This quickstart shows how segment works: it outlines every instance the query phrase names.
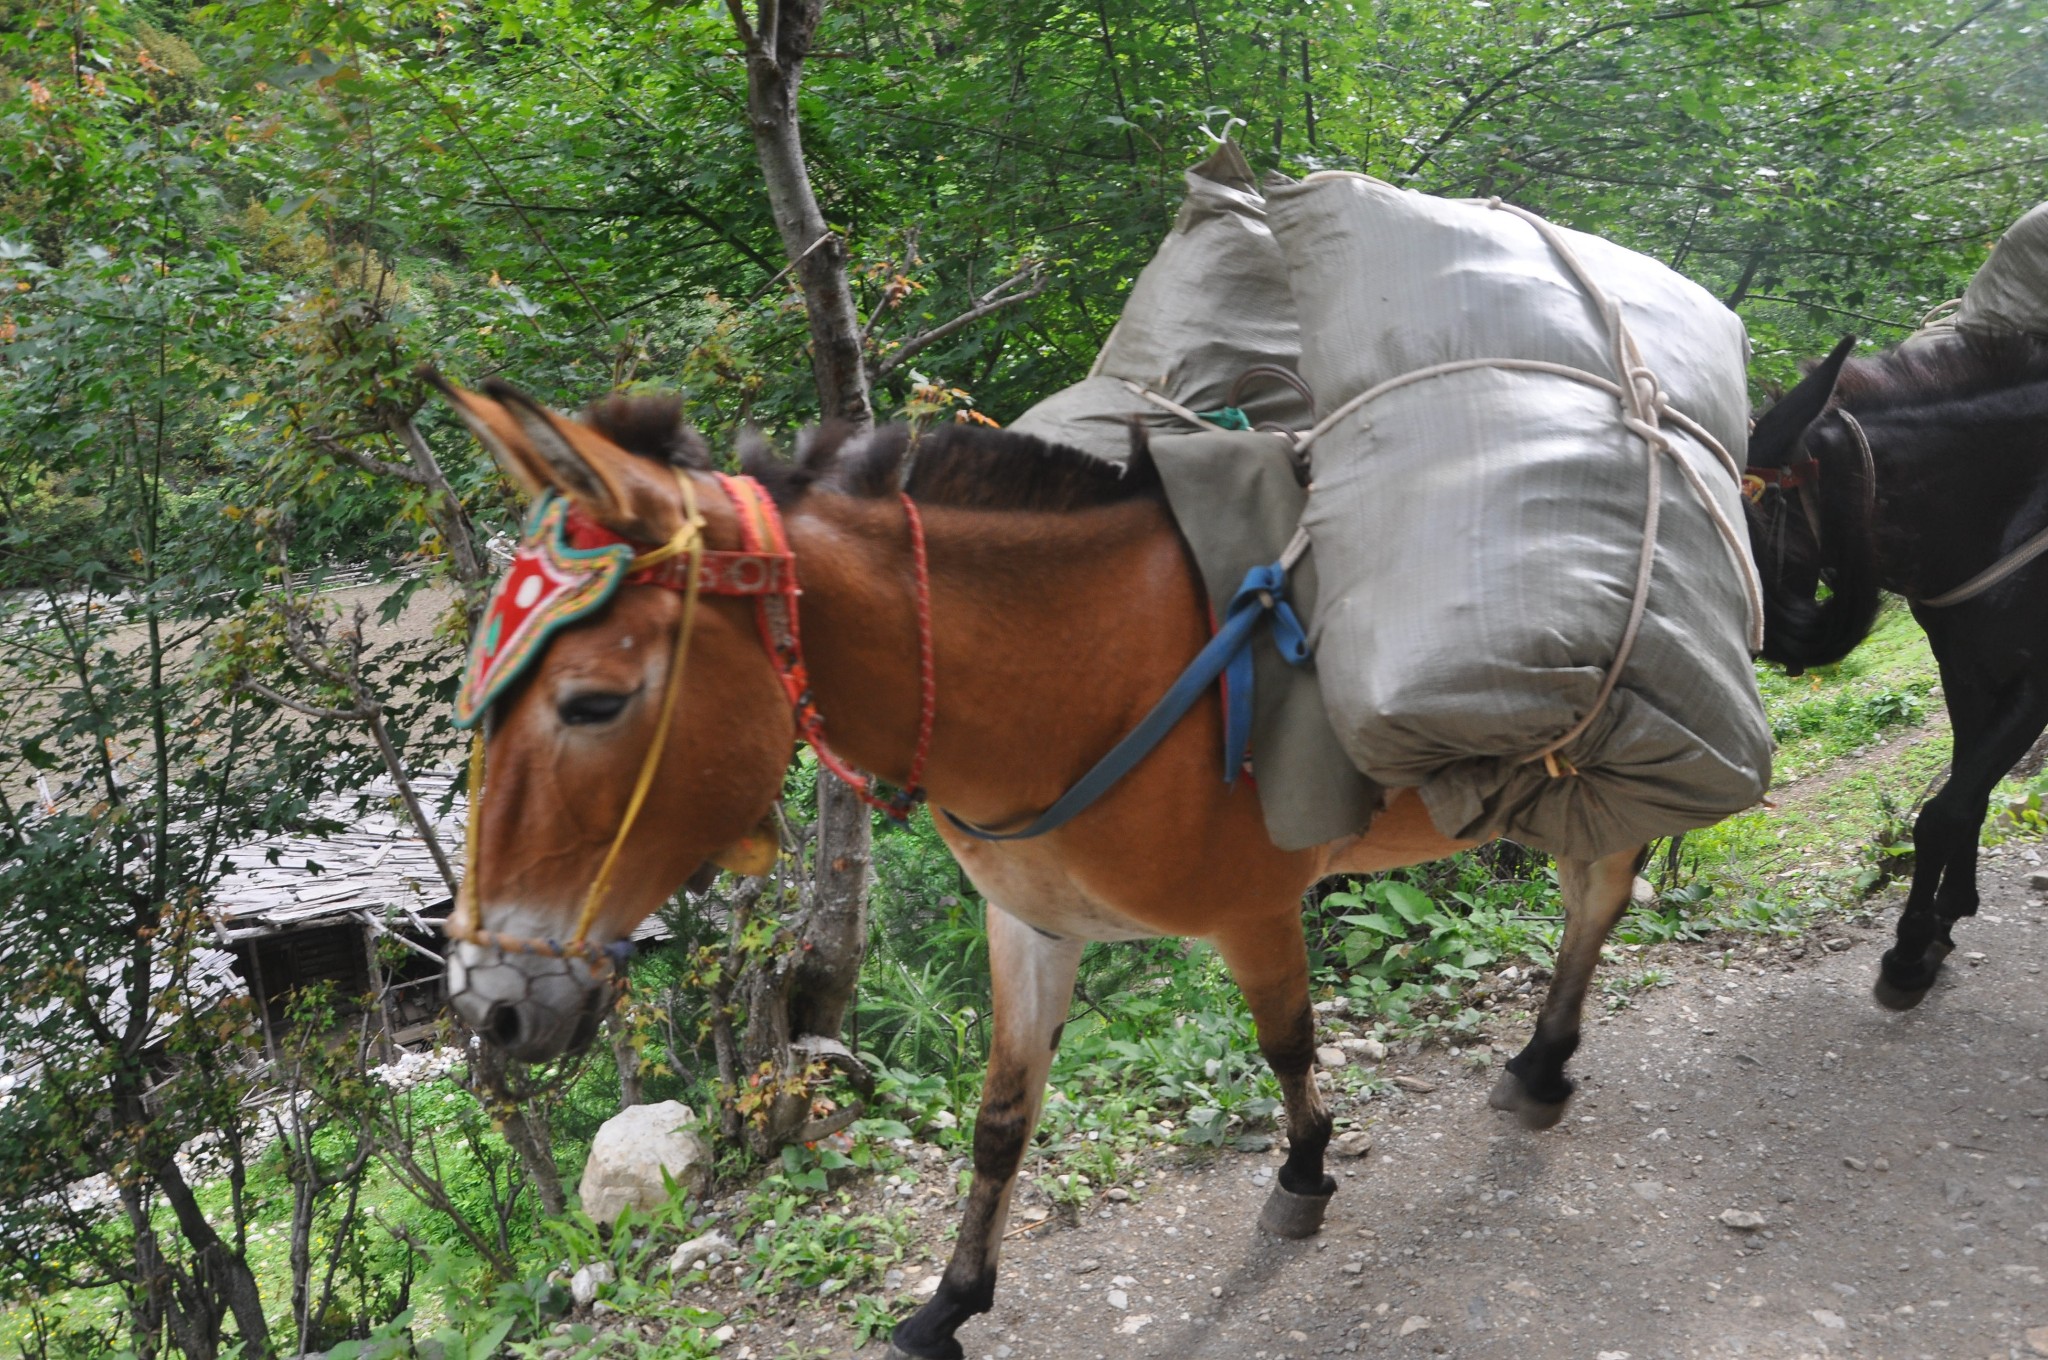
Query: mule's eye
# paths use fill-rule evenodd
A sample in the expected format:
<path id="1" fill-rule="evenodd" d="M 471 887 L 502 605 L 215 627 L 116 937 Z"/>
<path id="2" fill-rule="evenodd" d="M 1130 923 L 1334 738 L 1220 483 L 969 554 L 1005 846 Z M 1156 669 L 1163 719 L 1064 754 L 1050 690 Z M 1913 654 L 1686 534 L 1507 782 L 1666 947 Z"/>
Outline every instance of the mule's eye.
<path id="1" fill-rule="evenodd" d="M 558 706 L 558 715 L 562 723 L 569 726 L 597 725 L 611 721 L 621 713 L 632 696 L 626 693 L 588 692 L 574 695 L 560 702 Z"/>

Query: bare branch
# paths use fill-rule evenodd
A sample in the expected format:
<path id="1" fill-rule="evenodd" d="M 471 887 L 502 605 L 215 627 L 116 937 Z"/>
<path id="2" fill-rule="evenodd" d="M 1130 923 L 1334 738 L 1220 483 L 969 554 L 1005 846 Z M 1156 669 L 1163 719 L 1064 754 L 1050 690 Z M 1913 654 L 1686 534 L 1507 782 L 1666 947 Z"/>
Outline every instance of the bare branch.
<path id="1" fill-rule="evenodd" d="M 322 433 L 309 435 L 312 443 L 331 458 L 378 476 L 389 476 L 416 485 L 424 486 L 429 485 L 427 477 L 413 467 L 364 454 L 352 449 L 335 437 Z"/>
<path id="2" fill-rule="evenodd" d="M 874 381 L 878 384 L 914 355 L 1006 307 L 1032 299 L 1042 294 L 1049 285 L 1050 279 L 1042 275 L 1038 265 L 1034 265 L 985 294 L 973 307 L 957 316 L 904 342 L 876 367 Z M 1004 290 L 1032 276 L 1038 276 L 1035 284 L 1025 291 L 1005 294 Z"/>
<path id="3" fill-rule="evenodd" d="M 750 51 L 756 47 L 756 37 L 752 26 L 748 20 L 742 0 L 726 0 L 727 7 L 742 45 Z"/>
<path id="4" fill-rule="evenodd" d="M 244 678 L 236 682 L 235 689 L 263 699 L 277 706 L 316 720 L 327 721 L 357 722 L 364 720 L 364 714 L 357 710 L 332 709 L 313 705 L 286 695 L 259 681 Z"/>

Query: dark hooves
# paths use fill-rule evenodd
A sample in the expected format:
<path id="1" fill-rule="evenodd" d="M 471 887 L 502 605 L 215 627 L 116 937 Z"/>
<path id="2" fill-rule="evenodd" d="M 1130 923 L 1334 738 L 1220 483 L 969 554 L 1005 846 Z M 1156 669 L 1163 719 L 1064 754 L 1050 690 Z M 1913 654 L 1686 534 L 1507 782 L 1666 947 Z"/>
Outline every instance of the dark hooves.
<path id="1" fill-rule="evenodd" d="M 1896 948 L 1884 954 L 1873 990 L 1874 999 L 1884 1008 L 1895 1011 L 1911 1010 L 1924 1000 L 1937 979 L 1943 962 L 1954 946 L 1937 941 L 1929 945 L 1917 964 L 1903 964 L 1898 961 Z"/>
<path id="2" fill-rule="evenodd" d="M 1289 1190 L 1276 1182 L 1259 1218 L 1259 1227 L 1281 1238 L 1304 1239 L 1315 1235 L 1319 1232 L 1334 1189 L 1318 1194 L 1300 1194 Z"/>
<path id="3" fill-rule="evenodd" d="M 1504 1071 L 1489 1094 L 1488 1102 L 1492 1109 L 1514 1114 L 1523 1128 L 1535 1131 L 1551 1128 L 1561 1120 L 1569 1104 L 1569 1095 L 1557 1101 L 1541 1101 L 1532 1096 L 1513 1072 Z"/>
<path id="4" fill-rule="evenodd" d="M 958 1341 L 949 1338 L 947 1342 L 948 1349 L 934 1353 L 919 1352 L 915 1353 L 903 1350 L 892 1340 L 883 1355 L 882 1360 L 964 1360 L 964 1349 Z"/>

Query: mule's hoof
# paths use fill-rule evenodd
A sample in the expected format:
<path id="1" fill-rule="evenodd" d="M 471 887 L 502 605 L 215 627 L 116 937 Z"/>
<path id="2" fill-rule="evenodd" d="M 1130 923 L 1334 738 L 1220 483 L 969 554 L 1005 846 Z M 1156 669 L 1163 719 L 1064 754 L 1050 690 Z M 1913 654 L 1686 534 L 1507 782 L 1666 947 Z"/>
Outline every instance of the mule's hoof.
<path id="1" fill-rule="evenodd" d="M 906 1351 L 898 1346 L 892 1338 L 881 1360 L 964 1360 L 964 1349 L 957 1340 L 948 1338 L 947 1349 L 931 1353 Z"/>
<path id="2" fill-rule="evenodd" d="M 1291 1239 L 1304 1239 L 1315 1235 L 1320 1231 L 1327 1207 L 1334 1192 L 1334 1183 L 1325 1178 L 1332 1188 L 1320 1194 L 1308 1195 L 1292 1192 L 1276 1182 L 1261 1212 L 1258 1225 L 1266 1231 L 1280 1237 Z"/>
<path id="3" fill-rule="evenodd" d="M 1552 1127 L 1560 1121 L 1569 1103 L 1569 1097 L 1553 1102 L 1540 1101 L 1530 1095 L 1518 1077 L 1510 1071 L 1504 1071 L 1487 1098 L 1491 1108 L 1515 1115 L 1522 1128 L 1537 1132 Z"/>
<path id="4" fill-rule="evenodd" d="M 1937 980 L 1945 959 L 1954 948 L 1953 944 L 1938 940 L 1929 944 L 1917 963 L 1905 964 L 1899 960 L 1897 947 L 1887 951 L 1881 961 L 1878 977 L 1873 986 L 1873 996 L 1881 1006 L 1894 1011 L 1909 1010 L 1923 1001 Z"/>
<path id="5" fill-rule="evenodd" d="M 1880 1006 L 1891 1011 L 1901 1012 L 1913 1009 L 1925 999 L 1931 989 L 1931 984 L 1914 989 L 1903 988 L 1893 984 L 1881 970 L 1873 985 L 1873 997 Z"/>

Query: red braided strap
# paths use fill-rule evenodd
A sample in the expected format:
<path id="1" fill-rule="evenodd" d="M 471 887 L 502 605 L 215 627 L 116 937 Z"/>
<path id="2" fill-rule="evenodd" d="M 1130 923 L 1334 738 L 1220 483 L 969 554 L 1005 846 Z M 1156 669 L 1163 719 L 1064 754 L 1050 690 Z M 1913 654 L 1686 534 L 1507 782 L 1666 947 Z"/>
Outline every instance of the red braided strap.
<path id="1" fill-rule="evenodd" d="M 909 784 L 885 799 L 876 792 L 880 782 L 839 757 L 826 741 L 824 720 L 816 705 L 802 651 L 798 598 L 801 592 L 792 569 L 786 590 L 757 595 L 756 619 L 762 642 L 791 706 L 800 737 L 812 746 L 822 766 L 853 789 L 863 803 L 901 822 L 922 798 L 918 783 L 928 756 L 935 715 L 935 689 L 930 631 L 929 585 L 922 521 L 907 494 L 903 498 L 910 520 L 917 584 L 920 655 L 920 719 Z M 768 493 L 752 478 L 717 474 L 719 482 L 735 506 L 745 555 L 793 559 L 782 520 Z"/>

